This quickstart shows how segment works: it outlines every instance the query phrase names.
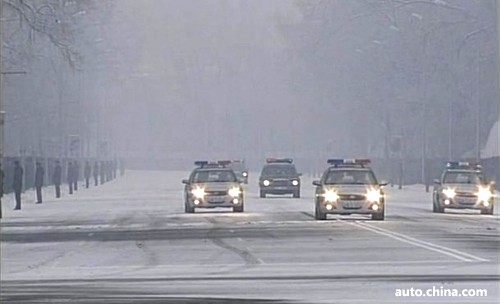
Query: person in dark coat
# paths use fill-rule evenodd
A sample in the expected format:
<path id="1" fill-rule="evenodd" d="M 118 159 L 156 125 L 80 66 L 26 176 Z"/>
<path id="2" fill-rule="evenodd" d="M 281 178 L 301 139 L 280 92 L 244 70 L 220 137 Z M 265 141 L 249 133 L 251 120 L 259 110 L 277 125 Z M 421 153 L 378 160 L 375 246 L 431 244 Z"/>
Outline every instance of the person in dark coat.
<path id="1" fill-rule="evenodd" d="M 62 180 L 62 167 L 60 163 L 60 161 L 56 161 L 56 165 L 52 176 L 52 181 L 55 186 L 56 198 L 60 198 L 60 188 Z"/>
<path id="2" fill-rule="evenodd" d="M 78 190 L 78 182 L 80 174 L 80 169 L 79 164 L 76 160 L 73 164 L 73 170 L 74 168 L 73 177 L 73 190 L 76 191 Z"/>
<path id="3" fill-rule="evenodd" d="M 67 180 L 69 188 L 69 193 L 70 195 L 73 194 L 73 183 L 74 169 L 72 161 L 68 162 L 67 173 Z"/>
<path id="4" fill-rule="evenodd" d="M 16 206 L 15 206 L 14 210 L 20 210 L 21 208 L 21 194 L 23 186 L 23 177 L 24 171 L 19 162 L 20 161 L 15 161 L 14 166 L 14 167 L 13 188 L 15 193 Z"/>
<path id="5" fill-rule="evenodd" d="M 94 162 L 93 170 L 93 174 L 94 182 L 95 186 L 98 186 L 99 169 L 99 166 L 97 161 Z"/>
<path id="6" fill-rule="evenodd" d="M 84 174 L 86 186 L 86 188 L 89 188 L 89 184 L 91 175 L 91 169 L 92 169 L 88 161 L 86 161 L 85 164 L 84 170 Z"/>
<path id="7" fill-rule="evenodd" d="M 35 202 L 38 204 L 42 203 L 42 188 L 44 184 L 45 169 L 44 171 L 44 169 L 39 162 L 36 163 L 35 176 L 35 184 L 37 201 Z"/>

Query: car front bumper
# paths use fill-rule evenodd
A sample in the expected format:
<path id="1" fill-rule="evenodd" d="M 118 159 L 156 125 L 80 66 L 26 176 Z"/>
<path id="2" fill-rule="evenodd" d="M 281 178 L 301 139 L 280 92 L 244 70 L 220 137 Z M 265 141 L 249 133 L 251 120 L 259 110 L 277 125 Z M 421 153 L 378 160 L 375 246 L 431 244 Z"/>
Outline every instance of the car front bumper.
<path id="1" fill-rule="evenodd" d="M 188 202 L 191 207 L 200 208 L 212 208 L 225 207 L 223 208 L 241 206 L 243 203 L 243 197 L 234 197 L 227 195 L 225 196 L 206 196 L 202 199 L 191 197 Z"/>
<path id="2" fill-rule="evenodd" d="M 479 210 L 490 209 L 493 203 L 493 199 L 487 200 L 487 207 L 484 202 L 480 201 L 475 197 L 455 197 L 457 198 L 450 199 L 440 198 L 439 202 L 440 208 L 461 209 L 474 209 Z"/>
<path id="3" fill-rule="evenodd" d="M 262 191 L 268 194 L 291 194 L 295 193 L 300 190 L 300 185 L 296 186 L 265 186 L 261 185 L 260 187 L 260 191 Z"/>
<path id="4" fill-rule="evenodd" d="M 332 202 L 318 201 L 317 203 L 320 207 L 321 212 L 327 214 L 379 214 L 384 212 L 384 202 L 374 203 L 366 200 L 352 201 L 344 201 L 340 200 L 336 202 Z M 374 207 L 375 204 L 378 207 Z M 328 208 L 329 205 L 332 208 Z"/>

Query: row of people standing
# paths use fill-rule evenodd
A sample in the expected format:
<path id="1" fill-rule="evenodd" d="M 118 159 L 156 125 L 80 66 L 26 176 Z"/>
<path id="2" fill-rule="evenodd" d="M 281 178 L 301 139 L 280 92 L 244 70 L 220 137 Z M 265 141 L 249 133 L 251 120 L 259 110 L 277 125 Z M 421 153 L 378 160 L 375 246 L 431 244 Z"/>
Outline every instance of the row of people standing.
<path id="1" fill-rule="evenodd" d="M 90 180 L 93 175 L 95 187 L 116 178 L 118 167 L 116 161 L 94 161 L 93 167 L 88 160 L 84 165 L 83 174 L 86 189 L 90 187 Z M 24 170 L 17 159 L 14 163 L 13 182 L 12 187 L 14 191 L 16 204 L 14 210 L 21 210 L 21 194 L 23 190 L 23 180 Z M 71 194 L 78 190 L 78 183 L 80 176 L 80 166 L 78 161 L 68 161 L 67 170 L 66 174 L 69 192 Z M 43 202 L 42 189 L 45 183 L 45 169 L 40 162 L 36 162 L 34 181 L 34 185 L 36 190 L 36 203 L 39 204 Z M 63 168 L 60 161 L 57 159 L 52 176 L 52 183 L 55 187 L 55 192 L 56 198 L 61 198 L 61 186 L 63 182 Z M 3 178 L 0 181 L 3 186 Z M 3 177 L 3 170 L 1 176 Z"/>

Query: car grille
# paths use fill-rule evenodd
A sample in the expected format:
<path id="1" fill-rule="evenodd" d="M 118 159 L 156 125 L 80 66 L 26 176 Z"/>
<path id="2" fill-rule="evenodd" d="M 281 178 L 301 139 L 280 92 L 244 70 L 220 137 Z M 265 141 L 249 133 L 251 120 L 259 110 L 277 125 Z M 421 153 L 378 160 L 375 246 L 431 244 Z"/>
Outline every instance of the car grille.
<path id="1" fill-rule="evenodd" d="M 209 196 L 226 196 L 228 192 L 229 191 L 205 191 L 206 195 Z"/>
<path id="2" fill-rule="evenodd" d="M 291 182 L 287 180 L 273 180 L 275 181 L 271 181 L 271 186 L 287 186 L 291 185 Z"/>
<path id="3" fill-rule="evenodd" d="M 477 197 L 477 195 L 473 193 L 467 192 L 456 192 L 456 196 L 459 197 L 473 198 Z"/>
<path id="4" fill-rule="evenodd" d="M 340 194 L 339 197 L 340 200 L 352 201 L 355 200 L 364 200 L 366 199 L 365 195 L 357 194 Z"/>

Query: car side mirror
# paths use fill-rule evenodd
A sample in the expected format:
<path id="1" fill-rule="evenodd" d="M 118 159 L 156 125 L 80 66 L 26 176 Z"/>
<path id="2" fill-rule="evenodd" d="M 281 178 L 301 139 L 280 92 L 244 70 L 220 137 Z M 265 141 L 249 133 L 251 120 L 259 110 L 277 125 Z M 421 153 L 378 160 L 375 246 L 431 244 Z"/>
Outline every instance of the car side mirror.
<path id="1" fill-rule="evenodd" d="M 315 186 L 321 186 L 321 184 L 319 180 L 316 180 L 311 183 Z"/>
<path id="2" fill-rule="evenodd" d="M 187 179 L 183 179 L 182 182 L 184 184 L 189 184 L 189 180 Z"/>
<path id="3" fill-rule="evenodd" d="M 379 186 L 384 187 L 382 186 L 387 186 L 388 184 L 388 182 L 386 181 L 381 181 L 379 184 Z"/>
<path id="4" fill-rule="evenodd" d="M 441 183 L 439 179 L 434 179 L 433 182 L 435 184 L 440 185 Z"/>

